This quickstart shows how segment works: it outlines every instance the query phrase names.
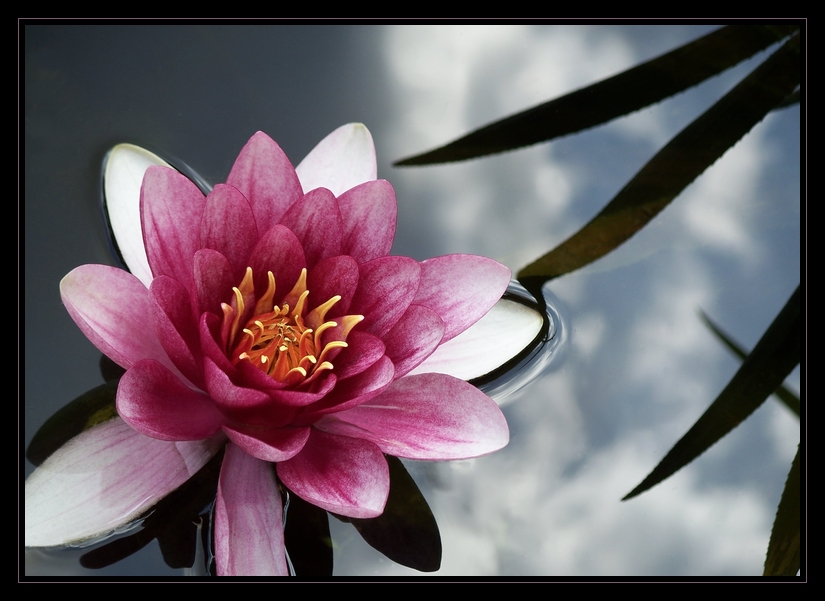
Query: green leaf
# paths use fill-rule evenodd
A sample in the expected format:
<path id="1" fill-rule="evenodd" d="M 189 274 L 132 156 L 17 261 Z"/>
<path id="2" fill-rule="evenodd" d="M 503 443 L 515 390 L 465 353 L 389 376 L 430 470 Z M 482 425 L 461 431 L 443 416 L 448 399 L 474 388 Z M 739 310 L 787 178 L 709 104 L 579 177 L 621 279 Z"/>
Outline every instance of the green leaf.
<path id="1" fill-rule="evenodd" d="M 607 79 L 481 128 L 447 145 L 420 155 L 397 161 L 396 166 L 422 165 L 465 160 L 515 149 L 591 128 L 650 105 L 687 89 L 735 65 L 792 33 L 797 25 L 740 25 L 724 27 L 684 46 Z"/>
<path id="2" fill-rule="evenodd" d="M 777 388 L 800 361 L 801 330 L 799 291 L 798 287 L 780 313 L 742 364 L 737 372 L 722 392 L 688 432 L 683 436 L 649 475 L 622 500 L 627 500 L 647 490 L 667 478 L 700 455 L 744 420 Z"/>
<path id="3" fill-rule="evenodd" d="M 296 495 L 290 492 L 284 535 L 286 548 L 296 576 L 301 577 L 328 577 L 333 575 L 333 550 L 329 524 L 328 515 L 326 511 L 305 501 Z"/>
<path id="4" fill-rule="evenodd" d="M 72 438 L 84 431 L 117 416 L 115 401 L 118 380 L 111 380 L 86 392 L 62 408 L 46 421 L 35 434 L 26 452 L 26 458 L 35 465 L 39 465 L 49 456 Z"/>
<path id="5" fill-rule="evenodd" d="M 653 157 L 595 218 L 559 246 L 523 269 L 517 276 L 520 281 L 534 278 L 544 282 L 576 270 L 598 259 L 618 247 L 642 228 L 703 172 L 717 160 L 769 112 L 787 97 L 798 85 L 800 76 L 799 35 L 795 35 L 712 107 L 684 129 Z"/>
<path id="6" fill-rule="evenodd" d="M 414 481 L 398 458 L 387 455 L 391 483 L 388 501 L 382 515 L 371 519 L 348 519 L 368 544 L 395 562 L 423 572 L 431 572 L 440 569 L 442 552 L 440 535 L 436 521 L 426 501 Z"/>
<path id="7" fill-rule="evenodd" d="M 115 380 L 119 380 L 125 372 L 125 369 L 104 355 L 101 355 L 99 362 L 99 367 L 104 381 Z"/>
<path id="8" fill-rule="evenodd" d="M 795 576 L 801 565 L 800 542 L 800 457 L 798 448 L 797 453 L 793 461 L 777 511 L 771 534 L 763 575 L 768 576 Z"/>
<path id="9" fill-rule="evenodd" d="M 748 353 L 745 349 L 726 334 L 701 310 L 700 315 L 703 321 L 706 325 L 727 347 L 730 350 L 742 360 L 746 359 Z M 800 415 L 800 398 L 782 384 L 774 393 L 785 405 L 799 417 Z"/>
<path id="10" fill-rule="evenodd" d="M 778 105 L 775 108 L 775 110 L 780 110 L 800 103 L 800 91 L 797 87 L 797 89 Z"/>

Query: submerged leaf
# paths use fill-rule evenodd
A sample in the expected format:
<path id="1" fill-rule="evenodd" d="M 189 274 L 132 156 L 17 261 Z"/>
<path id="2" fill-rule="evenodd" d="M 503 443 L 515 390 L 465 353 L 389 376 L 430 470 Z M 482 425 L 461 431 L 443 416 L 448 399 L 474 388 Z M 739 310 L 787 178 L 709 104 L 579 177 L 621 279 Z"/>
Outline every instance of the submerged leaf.
<path id="1" fill-rule="evenodd" d="M 394 165 L 401 166 L 424 165 L 464 160 L 511 150 L 591 128 L 650 105 L 687 89 L 733 66 L 790 34 L 799 27 L 793 25 L 739 25 L 725 27 L 663 55 L 607 79 L 486 126 L 440 148 L 399 161 Z"/>
<path id="2" fill-rule="evenodd" d="M 560 245 L 520 271 L 517 278 L 529 288 L 526 279 L 534 279 L 544 282 L 576 270 L 600 258 L 621 245 L 648 223 L 691 183 L 740 139 L 769 112 L 787 97 L 799 83 L 800 75 L 799 53 L 799 34 L 792 38 L 707 111 L 684 129 L 652 158 L 594 219 Z"/>
<path id="3" fill-rule="evenodd" d="M 126 370 L 121 366 L 110 359 L 105 355 L 102 354 L 99 363 L 99 367 L 104 381 L 118 380 L 122 377 Z"/>
<path id="4" fill-rule="evenodd" d="M 764 569 L 763 576 L 795 576 L 801 565 L 800 542 L 800 458 L 798 449 L 786 481 L 773 526 Z"/>
<path id="5" fill-rule="evenodd" d="M 39 465 L 54 452 L 75 436 L 90 428 L 117 416 L 115 405 L 115 398 L 118 380 L 111 380 L 86 392 L 66 405 L 47 420 L 35 434 L 26 451 L 26 458 L 35 465 Z"/>
<path id="6" fill-rule="evenodd" d="M 700 315 L 703 321 L 712 332 L 736 355 L 743 360 L 747 357 L 748 353 L 744 348 L 723 332 L 704 312 L 700 311 Z M 800 415 L 800 398 L 782 384 L 774 393 L 785 405 L 799 417 Z"/>
<path id="7" fill-rule="evenodd" d="M 442 551 L 440 535 L 436 521 L 424 497 L 400 460 L 392 456 L 386 456 L 390 469 L 390 493 L 383 514 L 378 517 L 370 519 L 354 519 L 349 520 L 368 544 L 395 562 L 423 572 L 431 572 L 440 569 Z"/>
<path id="8" fill-rule="evenodd" d="M 627 500 L 649 489 L 682 468 L 709 448 L 751 414 L 782 382 L 800 361 L 800 310 L 799 287 L 794 293 L 724 390 L 688 432 L 683 436 L 649 475 L 622 500 Z"/>
<path id="9" fill-rule="evenodd" d="M 333 569 L 333 552 L 327 511 L 305 501 L 296 495 L 290 493 L 284 535 L 287 552 L 296 576 L 301 577 L 328 577 L 332 575 Z"/>

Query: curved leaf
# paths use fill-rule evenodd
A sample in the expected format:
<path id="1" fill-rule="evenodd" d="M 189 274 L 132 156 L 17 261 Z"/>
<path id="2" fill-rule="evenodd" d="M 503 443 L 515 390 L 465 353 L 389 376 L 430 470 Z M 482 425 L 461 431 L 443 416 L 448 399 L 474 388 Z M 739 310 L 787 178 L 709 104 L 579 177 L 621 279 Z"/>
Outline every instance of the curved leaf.
<path id="1" fill-rule="evenodd" d="M 795 576 L 801 565 L 800 540 L 800 457 L 798 448 L 797 453 L 793 461 L 777 511 L 771 534 L 763 576 Z"/>
<path id="2" fill-rule="evenodd" d="M 687 433 L 674 446 L 642 483 L 627 494 L 622 501 L 633 498 L 667 478 L 695 459 L 737 426 L 771 395 L 799 362 L 801 340 L 800 336 L 799 291 L 798 287 L 791 297 L 723 391 Z"/>
<path id="3" fill-rule="evenodd" d="M 92 427 L 117 416 L 115 405 L 115 397 L 118 384 L 118 380 L 110 380 L 105 383 L 90 390 L 78 397 L 62 408 L 47 420 L 35 434 L 26 451 L 26 458 L 37 467 L 54 452 L 75 436 Z"/>
<path id="4" fill-rule="evenodd" d="M 486 126 L 440 148 L 396 162 L 396 166 L 422 165 L 464 160 L 502 152 L 546 141 L 593 127 L 640 109 L 687 89 L 731 67 L 790 34 L 799 27 L 784 25 L 740 25 L 724 27 L 677 49 L 607 79 Z"/>
<path id="5" fill-rule="evenodd" d="M 99 367 L 104 381 L 114 380 L 118 380 L 122 377 L 126 370 L 105 355 L 101 354 L 101 357 L 99 361 Z"/>
<path id="6" fill-rule="evenodd" d="M 700 315 L 703 321 L 706 325 L 727 347 L 730 350 L 742 360 L 746 359 L 748 352 L 740 345 L 722 331 L 704 312 L 700 311 Z M 800 415 L 800 398 L 782 384 L 774 393 L 785 405 L 799 417 Z"/>
<path id="7" fill-rule="evenodd" d="M 594 219 L 560 245 L 519 272 L 518 279 L 524 283 L 527 278 L 539 279 L 544 282 L 587 265 L 618 247 L 642 228 L 703 172 L 718 159 L 768 113 L 788 96 L 798 84 L 800 78 L 799 35 L 795 35 L 706 112 L 685 128 L 652 158 Z"/>
<path id="8" fill-rule="evenodd" d="M 368 544 L 395 562 L 423 572 L 431 572 L 440 569 L 442 552 L 440 535 L 436 521 L 427 503 L 414 481 L 398 458 L 391 456 L 386 456 L 390 469 L 390 491 L 386 506 L 382 515 L 371 519 L 360 519 L 350 518 L 349 520 Z"/>
<path id="9" fill-rule="evenodd" d="M 799 291 L 798 287 L 791 297 L 729 383 L 722 392 L 688 432 L 680 439 L 659 464 L 642 482 L 621 500 L 627 500 L 647 490 L 665 479 L 692 461 L 748 417 L 782 382 L 800 361 L 801 330 Z"/>
<path id="10" fill-rule="evenodd" d="M 303 500 L 295 494 L 289 494 L 284 535 L 287 552 L 296 576 L 304 578 L 309 577 L 328 577 L 333 575 L 333 551 L 327 512 L 320 508 Z"/>

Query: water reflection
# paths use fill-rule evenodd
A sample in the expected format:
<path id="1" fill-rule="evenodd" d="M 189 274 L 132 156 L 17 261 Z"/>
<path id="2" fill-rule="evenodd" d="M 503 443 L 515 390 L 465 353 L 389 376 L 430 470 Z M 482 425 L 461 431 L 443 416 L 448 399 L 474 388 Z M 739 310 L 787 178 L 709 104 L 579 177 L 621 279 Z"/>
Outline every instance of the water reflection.
<path id="1" fill-rule="evenodd" d="M 558 365 L 567 337 L 567 326 L 564 322 L 559 308 L 560 302 L 549 290 L 544 289 L 537 293 L 543 297 L 538 299 L 520 283 L 513 280 L 502 298 L 502 302 L 516 303 L 540 315 L 542 319 L 541 328 L 529 345 L 509 361 L 486 375 L 469 381 L 494 399 L 500 406 L 508 403 L 514 393 L 521 389 L 545 371 L 553 363 Z"/>

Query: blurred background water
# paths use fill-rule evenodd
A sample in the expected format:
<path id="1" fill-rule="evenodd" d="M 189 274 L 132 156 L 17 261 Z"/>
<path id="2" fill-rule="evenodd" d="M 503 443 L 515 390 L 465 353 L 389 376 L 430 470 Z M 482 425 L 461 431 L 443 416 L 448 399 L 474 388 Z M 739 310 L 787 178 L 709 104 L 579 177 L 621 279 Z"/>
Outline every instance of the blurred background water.
<path id="1" fill-rule="evenodd" d="M 669 140 L 767 56 L 767 52 L 672 99 L 584 133 L 498 156 L 435 167 L 393 168 L 392 161 L 435 147 L 489 122 L 607 77 L 717 29 L 712 25 L 514 25 L 510 26 L 338 25 L 28 25 L 24 28 L 24 287 L 25 317 L 24 444 L 55 410 L 101 382 L 98 352 L 85 338 L 60 303 L 58 283 L 72 268 L 85 263 L 111 263 L 99 202 L 100 167 L 105 151 L 118 142 L 131 142 L 185 162 L 212 184 L 223 181 L 244 142 L 258 129 L 275 138 L 295 164 L 325 135 L 345 122 L 365 122 L 376 141 L 380 176 L 394 185 L 400 210 L 394 252 L 420 259 L 453 252 L 487 255 L 516 271 L 578 230 Z M 691 465 L 635 500 L 620 502 L 697 419 L 735 373 L 739 364 L 699 320 L 700 308 L 745 346 L 752 348 L 800 282 L 800 107 L 772 112 L 645 229 L 605 259 L 548 284 L 569 326 L 566 355 L 504 408 L 512 432 L 509 447 L 488 457 L 455 463 L 406 463 L 437 517 L 444 545 L 441 575 L 562 576 L 696 576 L 761 574 L 774 514 L 800 435 L 799 421 L 773 399 Z M 74 551 L 25 554 L 27 575 L 170 575 L 154 542 L 136 555 L 101 571 L 83 570 Z M 336 575 L 415 575 L 368 547 L 351 526 L 332 520 Z M 799 369 L 786 382 L 799 391 Z"/>

